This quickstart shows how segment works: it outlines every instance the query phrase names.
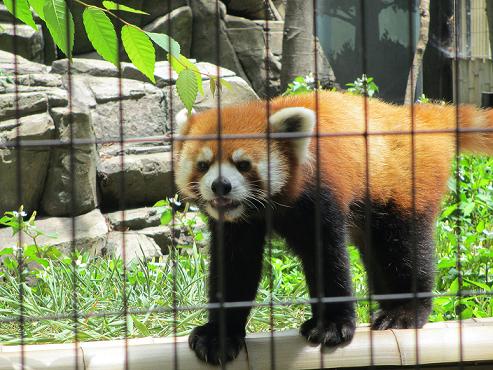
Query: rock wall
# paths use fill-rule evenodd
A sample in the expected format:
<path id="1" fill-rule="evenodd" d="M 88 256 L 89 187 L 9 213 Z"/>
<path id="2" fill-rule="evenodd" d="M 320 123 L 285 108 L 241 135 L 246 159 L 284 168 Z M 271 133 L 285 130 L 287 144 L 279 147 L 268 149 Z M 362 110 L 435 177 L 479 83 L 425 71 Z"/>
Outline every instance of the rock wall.
<path id="1" fill-rule="evenodd" d="M 64 236 L 52 242 L 65 248 L 69 245 L 66 227 L 74 216 L 81 229 L 76 229 L 77 245 L 99 253 L 116 250 L 123 233 L 128 231 L 128 247 L 136 253 L 142 249 L 149 255 L 162 253 L 166 245 L 163 234 L 156 229 L 137 231 L 159 225 L 159 218 L 147 225 L 146 216 L 132 209 L 149 206 L 161 199 L 175 194 L 172 172 L 169 135 L 170 117 L 183 108 L 176 92 L 176 73 L 170 73 L 168 62 L 158 62 L 155 74 L 156 85 L 145 82 L 145 77 L 129 63 L 124 63 L 120 80 L 116 67 L 105 61 L 74 58 L 70 66 L 67 60 L 57 60 L 49 67 L 0 50 L 0 62 L 3 72 L 0 78 L 0 216 L 6 211 L 16 210 L 22 204 L 27 212 L 38 211 L 43 221 L 42 227 L 63 229 Z M 223 92 L 221 104 L 226 105 L 259 98 L 247 83 L 230 70 L 220 68 L 220 73 L 234 88 Z M 142 220 L 129 224 L 113 221 L 118 216 L 101 213 L 124 208 L 128 215 L 137 212 Z M 209 80 L 204 77 L 205 95 L 197 105 L 198 110 L 209 108 L 217 105 L 208 88 Z M 0 249 L 16 241 L 7 229 L 0 229 Z M 197 67 L 204 73 L 217 72 L 217 67 L 209 63 L 196 63 Z"/>
<path id="2" fill-rule="evenodd" d="M 219 3 L 219 19 L 215 1 L 205 0 L 127 0 L 126 5 L 145 10 L 151 14 L 145 15 L 122 12 L 118 15 L 127 21 L 140 26 L 147 31 L 169 34 L 179 42 L 183 55 L 202 61 L 220 65 L 229 69 L 250 84 L 261 98 L 279 94 L 280 60 L 282 41 L 282 23 L 283 1 L 267 1 L 267 8 L 264 0 L 250 0 L 246 1 L 228 0 Z M 15 49 L 17 54 L 29 60 L 49 65 L 58 57 L 64 57 L 56 49 L 50 36 L 40 19 L 35 17 L 41 31 L 36 32 L 30 27 L 17 22 Z M 2 3 L 0 5 L 0 27 L 4 29 L 0 34 L 0 50 L 14 52 L 13 18 Z M 75 32 L 74 55 L 79 58 L 102 59 L 94 50 L 85 32 Z M 82 13 L 84 8 L 74 2 L 71 6 L 76 30 L 83 30 Z M 157 50 L 156 56 L 158 61 L 165 61 L 165 51 Z M 121 26 L 119 21 L 111 18 L 118 33 Z M 121 61 L 129 61 L 122 47 Z M 87 0 L 86 3 L 100 5 L 100 0 Z M 263 26 L 266 16 L 269 21 L 269 30 Z M 266 42 L 267 35 L 271 36 L 270 42 Z"/>

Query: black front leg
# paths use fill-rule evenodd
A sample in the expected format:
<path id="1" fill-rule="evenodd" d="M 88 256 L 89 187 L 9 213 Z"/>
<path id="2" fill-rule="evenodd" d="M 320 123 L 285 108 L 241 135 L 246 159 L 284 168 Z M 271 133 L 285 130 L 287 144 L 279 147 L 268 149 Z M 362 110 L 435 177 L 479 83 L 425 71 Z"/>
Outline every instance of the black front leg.
<path id="1" fill-rule="evenodd" d="M 255 298 L 259 281 L 261 276 L 263 248 L 265 235 L 265 225 L 262 221 L 247 223 L 224 223 L 220 225 L 215 221 L 211 221 L 209 226 L 211 232 L 209 284 L 209 303 L 253 302 Z M 194 329 L 189 338 L 189 345 L 195 352 L 199 359 L 212 364 L 218 364 L 233 360 L 244 345 L 245 327 L 251 307 L 223 308 L 210 308 L 209 313 L 209 323 Z M 220 338 L 222 328 L 226 337 Z M 220 324 L 224 323 L 223 329 Z"/>
<path id="2" fill-rule="evenodd" d="M 317 215 L 313 194 L 301 197 L 285 214 L 283 218 L 277 220 L 276 228 L 279 233 L 285 237 L 289 245 L 298 255 L 302 262 L 311 298 L 336 298 L 342 300 L 337 302 L 317 302 L 311 304 L 313 317 L 304 323 L 300 329 L 301 334 L 311 342 L 331 346 L 347 343 L 352 339 L 355 329 L 355 314 L 354 303 L 351 299 L 352 293 L 352 283 L 350 275 L 350 266 L 345 243 L 345 216 L 327 189 L 320 194 L 320 214 Z M 317 246 L 317 223 L 320 227 L 320 246 Z"/>

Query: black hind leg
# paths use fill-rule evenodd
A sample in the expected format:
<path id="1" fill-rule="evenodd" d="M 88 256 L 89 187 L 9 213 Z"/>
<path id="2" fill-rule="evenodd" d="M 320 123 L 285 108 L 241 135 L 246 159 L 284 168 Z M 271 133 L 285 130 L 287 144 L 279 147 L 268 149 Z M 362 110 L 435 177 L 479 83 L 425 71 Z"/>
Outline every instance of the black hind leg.
<path id="1" fill-rule="evenodd" d="M 370 223 L 372 244 L 368 245 L 368 239 L 360 232 L 359 243 L 370 280 L 370 285 L 373 292 L 378 295 L 410 293 L 431 293 L 434 283 L 434 259 L 433 220 L 431 216 L 418 214 L 413 218 L 412 213 L 406 214 L 400 211 L 394 206 L 373 206 Z M 389 297 L 378 300 L 380 308 L 375 314 L 372 320 L 372 328 L 379 330 L 394 328 L 420 328 L 427 322 L 432 306 L 432 298 L 395 298 Z M 360 230 L 364 230 L 364 225 L 360 225 Z"/>

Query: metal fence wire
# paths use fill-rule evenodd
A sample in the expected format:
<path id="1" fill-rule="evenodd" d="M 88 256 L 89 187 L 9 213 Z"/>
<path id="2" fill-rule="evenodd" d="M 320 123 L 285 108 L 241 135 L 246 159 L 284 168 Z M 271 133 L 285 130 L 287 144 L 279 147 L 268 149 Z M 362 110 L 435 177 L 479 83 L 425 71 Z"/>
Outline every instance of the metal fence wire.
<path id="1" fill-rule="evenodd" d="M 76 195 L 78 150 L 92 146 L 118 146 L 120 172 L 118 196 L 114 205 L 124 223 L 132 206 L 128 199 L 127 149 L 130 144 L 167 144 L 171 152 L 171 174 L 166 188 L 174 188 L 186 143 L 194 143 L 205 167 L 200 169 L 192 158 L 186 165 L 192 167 L 187 183 L 200 184 L 205 176 L 215 176 L 208 183 L 213 189 L 206 190 L 225 204 L 214 209 L 199 198 L 205 195 L 196 185 L 193 190 L 208 218 L 210 245 L 198 252 L 212 254 L 209 263 L 209 300 L 190 305 L 180 303 L 180 249 L 175 237 L 180 231 L 175 211 L 169 225 L 171 243 L 166 263 L 171 266 L 171 278 L 161 283 L 171 285 L 171 305 L 151 301 L 148 307 L 136 308 L 129 303 L 129 292 L 133 289 L 128 279 L 128 234 L 121 232 L 122 284 L 114 287 L 120 290 L 121 310 L 105 311 L 82 306 L 77 293 L 82 288 L 76 272 L 79 260 L 72 258 L 72 299 L 69 310 L 43 315 L 26 314 L 26 299 L 31 293 L 30 283 L 22 272 L 27 268 L 22 254 L 18 254 L 18 315 L 0 313 L 0 336 L 13 326 L 19 328 L 16 352 L 0 342 L 0 369 L 39 369 L 43 368 L 108 369 L 183 369 L 202 368 L 205 360 L 223 369 L 257 368 L 273 369 L 300 368 L 398 368 L 493 369 L 493 357 L 474 360 L 462 351 L 474 335 L 465 336 L 461 302 L 471 297 L 491 297 L 491 291 L 464 288 L 462 266 L 464 241 L 460 222 L 465 216 L 461 192 L 462 170 L 458 164 L 452 176 L 455 184 L 456 203 L 455 218 L 457 288 L 439 292 L 431 284 L 436 263 L 431 253 L 433 243 L 423 235 L 433 233 L 435 218 L 422 213 L 423 187 L 418 183 L 417 170 L 423 160 L 416 155 L 422 137 L 437 137 L 436 143 L 445 143 L 444 137 L 454 137 L 455 160 L 459 163 L 462 136 L 493 137 L 493 126 L 466 127 L 461 120 L 468 119 L 461 111 L 460 81 L 468 79 L 460 75 L 459 62 L 464 41 L 460 9 L 481 9 L 479 2 L 468 0 L 453 0 L 453 17 L 448 25 L 454 30 L 452 47 L 454 126 L 438 125 L 433 130 L 420 125 L 416 95 L 406 108 L 408 117 L 401 117 L 409 126 L 395 124 L 396 129 L 376 129 L 371 120 L 386 114 L 379 100 L 365 96 L 327 101 L 328 93 L 315 88 L 303 101 L 313 114 L 313 130 L 301 130 L 312 116 L 299 109 L 282 123 L 291 127 L 279 132 L 266 124 L 260 129 L 248 124 L 262 113 L 264 123 L 272 122 L 273 115 L 280 111 L 290 98 L 281 103 L 274 97 L 234 110 L 224 105 L 224 96 L 235 91 L 217 89 L 216 107 L 213 113 L 196 113 L 187 125 L 195 127 L 214 124 L 215 129 L 178 133 L 175 86 L 170 82 L 161 88 L 167 97 L 168 130 L 162 135 L 132 135 L 127 131 L 124 72 L 118 62 L 117 81 L 119 137 L 100 136 L 93 139 L 79 136 L 74 120 L 77 111 L 74 106 L 74 73 L 72 64 L 66 64 L 67 118 L 68 139 L 32 139 L 23 135 L 24 120 L 19 101 L 24 89 L 20 83 L 18 33 L 20 22 L 12 21 L 13 84 L 11 93 L 15 124 L 15 138 L 2 141 L 0 149 L 14 152 L 17 205 L 25 201 L 26 168 L 32 166 L 25 157 L 28 150 L 68 150 L 69 194 Z M 272 264 L 266 264 L 264 274 L 269 282 L 268 301 L 254 301 L 263 259 L 273 260 L 274 241 L 283 236 L 302 260 L 310 298 L 277 299 L 273 294 L 275 275 Z M 431 343 L 417 329 L 428 316 L 432 300 L 456 297 L 458 323 L 442 326 L 457 333 L 456 347 L 443 349 L 459 354 L 455 362 L 443 364 L 438 353 L 435 362 L 422 355 Z M 409 187 L 409 208 L 401 213 L 391 194 L 383 203 L 374 198 L 377 174 L 372 167 L 372 156 L 386 154 L 378 149 L 382 142 L 404 143 L 406 178 L 389 180 Z M 327 150 L 331 141 L 354 146 L 355 157 L 359 155 L 362 177 L 357 179 L 363 194 L 343 211 L 338 199 L 343 195 L 330 187 L 334 180 L 327 177 Z M 381 334 L 391 332 L 358 328 L 354 341 L 367 356 L 359 362 L 352 345 L 347 346 L 355 321 L 354 306 L 362 301 L 368 306 L 370 324 L 378 328 L 389 328 L 398 341 L 402 330 L 411 346 L 411 362 L 382 362 Z M 37 353 L 32 345 L 32 324 L 48 321 L 71 320 L 70 347 L 53 347 L 60 356 L 70 358 L 72 362 L 44 361 L 47 351 Z M 147 342 L 141 355 L 133 352 L 132 315 L 164 315 L 171 328 L 169 340 Z M 345 239 L 348 229 L 356 229 L 366 266 L 368 296 L 352 294 Z M 283 337 L 276 328 L 276 314 L 289 306 L 311 306 L 315 318 L 302 327 L 309 341 L 328 345 L 311 345 L 293 336 Z M 123 320 L 117 352 L 110 350 L 107 343 L 83 348 L 85 322 L 96 317 L 108 320 Z M 358 55 L 362 73 L 377 69 L 369 55 L 376 51 L 367 42 L 375 22 L 368 10 L 372 2 L 360 0 L 351 2 L 359 14 L 353 26 L 361 31 Z M 335 1 L 313 0 L 313 52 L 305 58 L 313 68 L 314 85 L 319 86 L 319 48 L 314 40 L 327 36 L 327 26 L 320 23 L 322 7 L 342 5 Z M 246 344 L 247 354 L 234 359 L 242 347 L 249 310 L 258 306 L 269 310 L 268 332 Z M 400 34 L 407 34 L 407 66 L 413 66 L 418 25 L 416 21 L 419 1 L 383 2 L 387 7 L 407 4 L 408 23 L 398 27 Z M 235 204 L 229 197 L 239 185 L 238 176 L 264 200 L 259 204 L 247 199 L 243 205 L 258 211 L 254 217 L 230 220 Z M 220 0 L 210 0 L 215 6 L 215 27 L 209 30 L 209 47 L 215 49 L 216 76 L 221 75 L 224 24 Z M 272 65 L 267 58 L 271 53 L 272 1 L 265 1 L 263 30 L 265 34 L 264 67 L 266 92 L 272 91 Z M 181 338 L 180 312 L 208 312 L 209 324 L 194 329 L 189 342 L 199 361 Z M 75 256 L 78 249 L 76 196 L 70 196 L 71 218 L 70 252 Z M 311 166 L 298 167 L 292 147 L 309 141 Z M 297 170 L 303 172 L 283 183 L 283 191 L 298 195 L 288 204 L 279 204 L 278 178 Z M 331 110 L 339 114 L 332 122 L 356 119 L 352 130 L 330 130 L 324 121 Z M 343 170 L 356 165 L 340 153 L 352 153 L 348 149 L 337 154 Z M 86 356 L 96 349 L 104 361 L 91 363 Z M 180 208 L 190 195 L 182 194 L 173 206 Z M 176 25 L 170 20 L 166 26 L 168 35 L 174 35 Z M 311 362 L 295 357 L 297 347 Z M 254 166 L 259 173 L 262 165 L 264 173 L 249 175 L 248 170 Z M 18 245 L 25 245 L 25 236 L 18 232 Z M 488 50 L 486 35 L 481 35 L 481 45 Z M 429 165 L 431 178 L 441 171 Z M 164 0 L 169 10 L 174 8 L 174 0 Z M 376 311 L 377 306 L 389 312 L 387 317 Z M 229 158 L 221 165 L 215 162 L 215 158 Z M 448 338 L 433 338 L 441 346 Z M 427 47 L 438 49 L 435 41 L 431 40 Z M 254 159 L 263 157 L 266 163 L 253 163 Z M 355 106 L 326 107 L 337 103 Z M 169 357 L 165 360 L 157 355 L 161 351 Z M 242 159 L 231 158 L 231 152 L 235 152 Z M 168 64 L 168 75 L 173 76 L 172 66 Z M 262 188 L 254 184 L 261 181 L 266 185 Z M 20 0 L 13 0 L 14 11 Z M 124 54 L 119 43 L 118 55 Z M 405 67 L 406 76 L 412 68 Z M 241 161 L 246 168 L 238 169 Z M 349 193 L 360 190 L 344 189 Z"/>

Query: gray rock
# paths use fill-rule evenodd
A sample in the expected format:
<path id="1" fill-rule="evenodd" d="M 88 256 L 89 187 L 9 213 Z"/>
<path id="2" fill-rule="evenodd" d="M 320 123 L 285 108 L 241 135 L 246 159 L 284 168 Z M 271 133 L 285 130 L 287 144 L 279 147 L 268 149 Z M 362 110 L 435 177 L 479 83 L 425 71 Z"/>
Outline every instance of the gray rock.
<path id="1" fill-rule="evenodd" d="M 255 92 L 244 80 L 238 77 L 229 77 L 224 79 L 231 84 L 232 88 L 230 89 L 223 88 L 220 99 L 221 99 L 221 107 L 242 103 L 251 100 L 259 99 L 258 95 Z M 218 97 L 217 93 L 213 98 L 210 89 L 210 81 L 206 79 L 203 83 L 205 96 L 199 98 L 199 99 L 194 107 L 197 111 L 201 111 L 212 108 L 217 108 L 218 104 Z M 178 96 L 175 85 L 173 89 L 172 99 L 168 98 L 168 106 L 170 105 L 172 100 L 173 112 L 173 116 L 184 107 Z"/>
<path id="2" fill-rule="evenodd" d="M 14 96 L 20 97 L 24 104 L 28 104 L 31 98 L 34 100 L 35 105 L 31 106 L 24 106 L 22 110 L 19 105 L 19 117 L 26 113 L 29 114 L 31 110 L 39 109 L 40 112 L 45 110 L 44 104 L 42 101 L 47 100 L 49 107 L 55 107 L 66 106 L 68 102 L 68 95 L 66 90 L 60 88 L 37 86 L 32 86 L 16 85 L 8 83 L 2 86 L 0 82 L 0 87 L 4 87 L 3 93 L 7 96 L 10 94 L 10 99 L 6 97 L 3 102 L 6 107 L 5 114 L 10 114 L 11 116 L 15 116 L 15 109 L 16 111 Z M 37 95 L 40 101 L 36 101 L 32 93 L 38 93 Z M 8 103 L 9 99 L 13 107 Z"/>
<path id="3" fill-rule="evenodd" d="M 267 22 L 264 20 L 255 20 L 254 22 L 263 28 L 266 37 L 269 36 L 269 48 L 275 56 L 282 56 L 282 46 L 284 31 L 284 21 L 271 21 Z"/>
<path id="4" fill-rule="evenodd" d="M 153 239 L 143 234 L 135 232 L 125 232 L 113 231 L 108 234 L 107 244 L 102 254 L 106 254 L 124 259 L 127 264 L 141 260 L 157 258 L 162 256 L 160 248 Z"/>
<path id="5" fill-rule="evenodd" d="M 221 14 L 219 14 L 220 19 L 217 23 L 216 4 L 214 1 L 206 0 L 195 0 L 190 3 L 193 14 L 193 19 L 191 55 L 199 60 L 218 64 L 233 71 L 247 81 L 247 76 L 246 76 L 240 62 L 237 57 L 232 44 L 226 32 L 225 27 L 223 13 L 225 15 L 224 6 L 220 1 Z M 220 56 L 217 55 L 216 39 L 219 39 L 219 48 Z M 216 32 L 219 32 L 218 37 L 216 37 Z M 219 22 L 219 28 L 216 26 Z"/>
<path id="6" fill-rule="evenodd" d="M 172 244 L 171 231 L 171 227 L 163 225 L 158 226 L 150 227 L 136 231 L 137 233 L 145 235 L 150 238 L 154 240 L 154 242 L 158 245 L 160 249 L 162 254 L 165 255 L 169 254 L 169 249 Z M 175 237 L 178 237 L 180 233 L 180 230 L 175 230 Z"/>
<path id="7" fill-rule="evenodd" d="M 23 117 L 18 120 L 9 120 L 0 122 L 0 175 L 0 216 L 6 211 L 17 210 L 20 205 L 24 205 L 24 209 L 28 212 L 38 209 L 47 173 L 51 150 L 49 146 L 26 146 L 20 149 L 8 145 L 14 144 L 17 138 L 23 141 L 28 140 L 33 144 L 39 140 L 46 140 L 54 138 L 54 125 L 52 119 L 47 113 Z M 20 168 L 20 179 L 16 176 Z"/>
<path id="8" fill-rule="evenodd" d="M 133 99 L 138 99 L 144 97 L 147 93 L 151 94 L 155 93 L 160 94 L 160 91 L 150 84 L 143 82 L 129 79 L 107 78 L 101 78 L 87 77 L 85 81 L 88 87 L 91 91 L 96 100 L 97 103 L 103 103 L 122 100 Z"/>
<path id="9" fill-rule="evenodd" d="M 115 65 L 109 62 L 103 60 L 89 59 L 77 58 L 73 58 L 71 64 L 68 63 L 68 59 L 63 59 L 57 60 L 52 63 L 51 69 L 51 73 L 63 74 L 67 74 L 70 67 L 71 75 L 80 74 L 103 77 L 118 77 L 118 70 Z"/>
<path id="10" fill-rule="evenodd" d="M 53 148 L 48 175 L 41 204 L 45 213 L 51 216 L 73 216 L 87 213 L 98 206 L 96 172 L 97 154 L 90 113 L 83 110 L 79 110 L 74 105 L 71 112 L 66 108 L 53 108 L 51 112 L 55 125 L 57 138 L 63 142 L 70 143 L 71 138 L 76 139 L 86 139 L 94 142 L 87 144 L 77 144 L 73 148 L 60 146 Z"/>
<path id="11" fill-rule="evenodd" d="M 280 65 L 276 64 L 274 57 L 271 53 L 266 50 L 264 34 L 262 27 L 250 20 L 243 18 L 231 16 L 226 17 L 228 35 L 234 46 L 235 51 L 255 91 L 263 98 L 277 95 L 278 91 L 272 87 L 270 81 L 280 81 Z M 266 79 L 269 79 L 269 86 L 266 85 Z M 279 82 L 275 86 L 279 87 Z M 266 63 L 266 59 L 268 64 L 268 69 Z"/>
<path id="12" fill-rule="evenodd" d="M 10 74 L 14 75 L 15 73 L 20 74 L 43 73 L 47 73 L 47 67 L 42 64 L 33 62 L 26 59 L 20 56 L 15 57 L 12 53 L 6 51 L 0 50 L 0 65 L 4 73 Z"/>
<path id="13" fill-rule="evenodd" d="M 156 62 L 155 74 L 156 82 L 157 87 L 161 88 L 176 84 L 178 76 L 174 70 L 170 70 L 170 64 L 166 61 Z M 195 64 L 202 74 L 202 80 L 207 80 L 209 79 L 208 75 L 227 77 L 232 77 L 236 75 L 235 72 L 219 66 L 219 73 L 216 65 L 206 62 L 200 62 Z"/>
<path id="14" fill-rule="evenodd" d="M 20 85 L 32 87 L 34 89 L 38 87 L 62 87 L 63 83 L 61 76 L 56 74 L 38 73 L 34 73 L 30 74 L 17 76 L 16 81 Z"/>
<path id="15" fill-rule="evenodd" d="M 167 123 L 166 102 L 164 98 L 164 92 L 149 84 L 141 83 L 142 90 L 137 90 L 129 89 L 127 95 L 121 98 L 125 99 L 121 102 L 110 99 L 110 95 L 116 92 L 110 90 L 105 96 L 102 91 L 93 90 L 95 96 L 97 101 L 101 101 L 96 107 L 93 113 L 93 124 L 97 140 L 120 140 L 120 126 L 122 126 L 123 134 L 123 139 L 151 136 L 164 136 Z M 124 91 L 130 84 L 130 80 L 123 80 Z M 90 85 L 92 89 L 96 85 Z M 115 78 L 113 82 L 118 81 Z M 120 115 L 120 107 L 122 111 Z"/>
<path id="16" fill-rule="evenodd" d="M 132 155 L 125 155 L 123 158 L 123 169 L 121 156 L 101 157 L 98 167 L 99 184 L 104 205 L 118 208 L 121 203 L 126 207 L 131 207 L 148 206 L 165 197 L 174 195 L 174 186 L 171 169 L 171 153 L 170 152 L 159 153 Z M 124 191 L 122 194 L 122 181 L 124 185 Z"/>
<path id="17" fill-rule="evenodd" d="M 71 81 L 70 88 L 71 92 L 72 104 L 78 106 L 79 108 L 84 107 L 88 109 L 95 108 L 97 104 L 94 96 L 87 82 L 88 79 L 87 76 L 81 75 L 75 75 L 71 77 Z M 68 79 L 65 75 L 64 82 L 64 86 L 68 89 Z"/>
<path id="18" fill-rule="evenodd" d="M 266 11 L 265 4 L 266 0 L 231 0 L 227 2 L 228 13 L 252 19 L 265 19 L 267 14 L 267 18 L 274 20 L 279 18 L 279 14 L 277 10 L 271 0 L 267 0 L 268 10 L 266 15 Z"/>
<path id="19" fill-rule="evenodd" d="M 157 18 L 152 22 L 144 27 L 144 30 L 149 32 L 162 33 L 169 35 L 179 43 L 181 48 L 181 54 L 190 57 L 192 21 L 192 9 L 188 6 L 183 6 L 172 11 L 172 12 Z M 156 60 L 166 60 L 167 53 L 162 49 L 156 45 Z"/>
<path id="20" fill-rule="evenodd" d="M 0 49 L 14 54 L 14 49 L 16 54 L 35 62 L 44 62 L 44 43 L 42 34 L 40 31 L 36 31 L 28 25 L 22 24 L 16 24 L 15 37 L 14 36 L 14 25 L 11 23 L 4 23 L 0 25 L 4 29 L 0 34 Z"/>
<path id="21" fill-rule="evenodd" d="M 66 254 L 70 253 L 73 249 L 81 251 L 89 251 L 94 254 L 101 254 L 106 245 L 108 230 L 105 219 L 99 210 L 96 209 L 90 212 L 72 219 L 71 217 L 50 217 L 36 220 L 36 226 L 41 230 L 47 234 L 54 234 L 54 238 L 47 236 L 40 236 L 37 242 L 41 245 L 51 245 L 55 246 L 61 251 Z M 18 241 L 18 236 L 11 236 L 11 230 L 4 228 L 0 230 L 0 249 L 7 247 L 12 247 L 17 245 Z M 24 239 L 24 245 L 33 241 Z"/>
<path id="22" fill-rule="evenodd" d="M 142 26 L 147 24 L 159 17 L 169 13 L 178 8 L 189 5 L 189 0 L 144 0 L 144 4 L 143 8 L 150 14 L 142 18 L 143 23 L 140 25 Z"/>
<path id="23" fill-rule="evenodd" d="M 47 112 L 48 100 L 46 93 L 35 92 L 17 93 L 8 93 L 0 95 L 0 121 L 8 119 L 15 118 L 17 113 L 19 117 L 41 112 Z"/>
<path id="24" fill-rule="evenodd" d="M 116 231 L 137 230 L 160 225 L 160 216 L 158 213 L 156 208 L 149 208 L 145 208 L 129 209 L 124 212 L 120 211 L 109 213 L 105 215 L 112 229 Z"/>

